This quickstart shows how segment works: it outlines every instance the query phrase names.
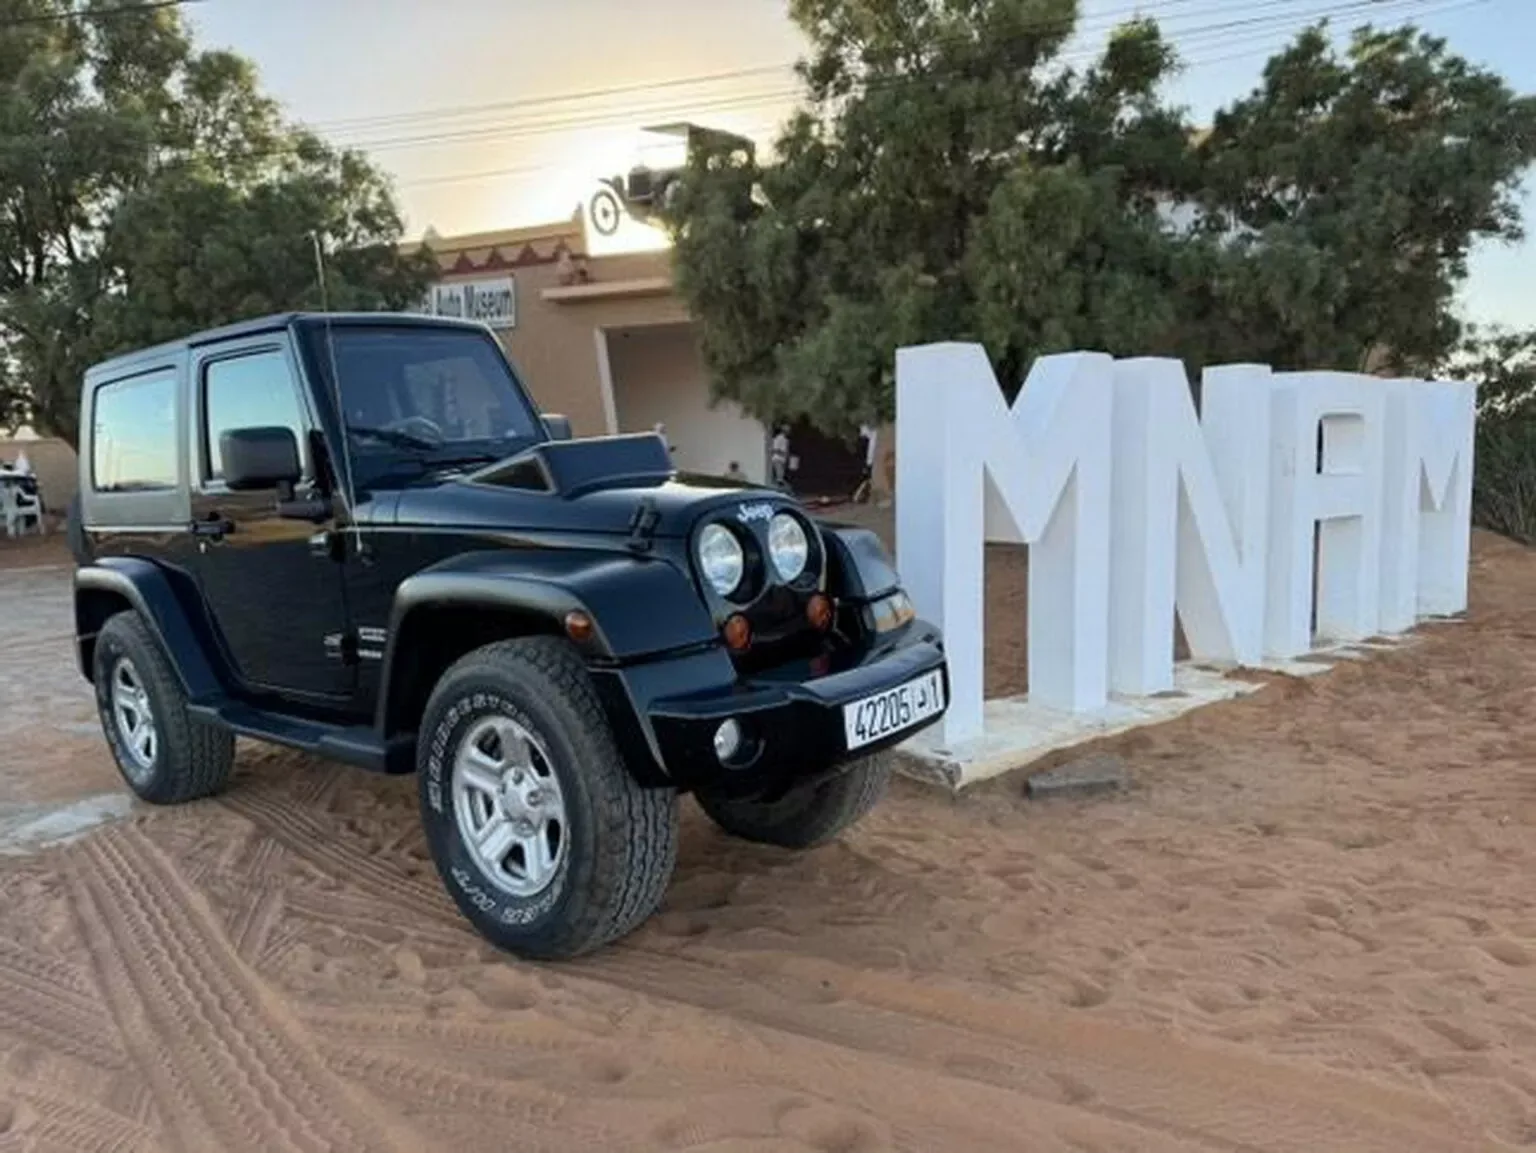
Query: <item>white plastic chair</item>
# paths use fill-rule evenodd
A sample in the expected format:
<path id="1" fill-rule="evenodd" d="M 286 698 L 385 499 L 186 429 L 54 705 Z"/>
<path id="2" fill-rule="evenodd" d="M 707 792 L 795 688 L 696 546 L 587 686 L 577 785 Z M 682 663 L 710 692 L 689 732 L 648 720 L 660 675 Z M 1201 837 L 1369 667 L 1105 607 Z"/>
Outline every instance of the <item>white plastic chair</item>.
<path id="1" fill-rule="evenodd" d="M 24 493 L 18 481 L 0 477 L 0 515 L 4 518 L 7 535 L 12 538 L 25 532 L 29 524 L 35 527 L 40 535 L 46 532 L 41 512 L 41 500 Z"/>

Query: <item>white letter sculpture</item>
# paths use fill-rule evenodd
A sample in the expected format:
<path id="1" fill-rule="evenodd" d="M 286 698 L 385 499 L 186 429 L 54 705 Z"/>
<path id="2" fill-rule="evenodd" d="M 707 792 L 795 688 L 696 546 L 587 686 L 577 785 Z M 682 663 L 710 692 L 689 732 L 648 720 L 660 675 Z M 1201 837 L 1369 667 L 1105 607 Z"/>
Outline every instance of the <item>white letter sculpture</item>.
<path id="1" fill-rule="evenodd" d="M 1010 412 L 983 350 L 975 344 L 939 344 L 898 350 L 897 360 L 898 567 L 916 604 L 945 630 L 952 699 L 939 738 L 949 745 L 982 734 L 984 544 L 987 539 L 1030 544 L 1028 660 L 1031 699 L 1074 712 L 1090 711 L 1106 703 L 1112 362 L 1106 354 L 1078 353 L 1038 358 Z"/>
<path id="2" fill-rule="evenodd" d="M 1238 365 L 1206 369 L 1198 419 L 1181 363 L 1150 358 L 1116 362 L 1092 352 L 1037 359 L 1011 411 L 1005 403 L 983 348 L 965 343 L 903 348 L 897 355 L 898 562 L 917 607 L 944 629 L 953 698 L 938 740 L 948 747 L 982 736 L 984 647 L 984 542 L 1029 544 L 1028 669 L 1031 701 L 1078 714 L 1104 709 L 1110 691 L 1134 698 L 1174 687 L 1174 620 L 1182 624 L 1192 657 L 1242 665 L 1303 655 L 1318 636 L 1344 642 L 1411 628 L 1420 616 L 1453 614 L 1466 608 L 1476 386 L 1446 382 L 1392 381 L 1336 371 L 1274 374 L 1266 366 Z"/>
<path id="3" fill-rule="evenodd" d="M 1466 382 L 1391 381 L 1386 390 L 1386 426 L 1384 538 L 1389 543 L 1383 554 L 1380 601 L 1381 631 L 1394 634 L 1411 628 L 1420 616 L 1450 615 L 1464 610 L 1467 602 L 1475 426 L 1476 386 Z"/>
<path id="4" fill-rule="evenodd" d="M 1289 373 L 1276 378 L 1272 401 L 1272 495 L 1266 655 L 1279 658 L 1297 657 L 1313 649 L 1314 633 L 1333 640 L 1365 639 L 1378 631 L 1382 539 L 1385 382 L 1341 372 Z"/>
<path id="5" fill-rule="evenodd" d="M 1261 658 L 1269 479 L 1268 472 L 1270 371 L 1267 367 L 1242 365 L 1208 370 L 1203 378 L 1202 418 L 1197 420 L 1189 384 L 1181 361 L 1151 358 L 1116 362 L 1114 395 L 1112 571 L 1110 613 L 1110 685 L 1115 692 L 1140 696 L 1171 690 L 1174 682 L 1173 638 L 1176 608 L 1193 657 L 1253 665 Z"/>

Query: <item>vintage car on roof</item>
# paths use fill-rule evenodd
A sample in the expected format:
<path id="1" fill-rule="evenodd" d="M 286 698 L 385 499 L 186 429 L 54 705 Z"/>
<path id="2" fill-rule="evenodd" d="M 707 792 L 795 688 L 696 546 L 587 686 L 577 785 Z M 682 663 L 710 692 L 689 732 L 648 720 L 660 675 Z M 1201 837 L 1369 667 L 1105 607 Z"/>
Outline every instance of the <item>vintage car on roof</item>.
<path id="1" fill-rule="evenodd" d="M 492 332 L 477 324 L 403 315 L 292 314 L 251 321 L 120 357 L 90 369 L 83 384 L 75 601 L 79 666 L 94 686 L 104 733 L 128 785 L 147 802 L 189 802 L 225 787 L 239 734 L 379 771 L 417 774 L 426 841 L 446 887 L 464 914 L 489 941 L 524 956 L 566 957 L 600 946 L 639 925 L 659 904 L 675 862 L 680 796 L 688 792 L 726 832 L 785 847 L 809 847 L 836 835 L 875 805 L 891 772 L 886 750 L 941 717 L 948 693 L 941 636 L 917 616 L 878 537 L 863 529 L 818 522 L 784 493 L 677 474 L 662 439 L 652 434 L 573 439 L 563 418 L 538 413 Z"/>

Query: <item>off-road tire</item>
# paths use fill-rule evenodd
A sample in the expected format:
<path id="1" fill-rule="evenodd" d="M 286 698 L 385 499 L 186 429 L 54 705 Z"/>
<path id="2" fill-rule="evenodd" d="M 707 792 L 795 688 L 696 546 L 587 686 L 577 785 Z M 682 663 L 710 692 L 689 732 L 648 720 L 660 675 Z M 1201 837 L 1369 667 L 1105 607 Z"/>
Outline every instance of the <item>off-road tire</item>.
<path id="1" fill-rule="evenodd" d="M 194 720 L 188 713 L 186 695 L 160 645 L 137 612 L 129 610 L 110 617 L 98 635 L 93 658 L 93 676 L 96 699 L 106 739 L 124 780 L 139 798 L 157 805 L 181 804 L 217 794 L 225 788 L 233 767 L 235 738 L 229 730 Z M 123 766 L 130 759 L 112 712 L 110 680 L 120 658 L 128 658 L 148 696 L 158 744 L 154 763 L 146 778 L 138 779 Z"/>
<path id="2" fill-rule="evenodd" d="M 429 849 L 446 888 L 466 918 L 495 946 L 521 956 L 544 959 L 568 958 L 594 950 L 630 932 L 651 915 L 662 899 L 675 865 L 679 817 L 675 790 L 640 787 L 629 773 L 582 660 L 568 642 L 551 636 L 491 643 L 463 657 L 442 676 L 426 706 L 419 732 L 417 757 L 421 813 Z M 457 748 L 475 722 L 495 713 L 510 717 L 542 742 L 564 799 L 570 839 L 559 869 L 547 887 L 529 898 L 510 895 L 489 880 L 460 833 L 451 792 Z"/>
<path id="3" fill-rule="evenodd" d="M 876 755 L 859 760 L 841 773 L 813 785 L 799 787 L 774 800 L 734 797 L 702 790 L 695 794 L 702 809 L 723 831 L 746 840 L 793 849 L 806 849 L 831 841 L 870 812 L 886 792 L 893 766 L 888 756 Z"/>

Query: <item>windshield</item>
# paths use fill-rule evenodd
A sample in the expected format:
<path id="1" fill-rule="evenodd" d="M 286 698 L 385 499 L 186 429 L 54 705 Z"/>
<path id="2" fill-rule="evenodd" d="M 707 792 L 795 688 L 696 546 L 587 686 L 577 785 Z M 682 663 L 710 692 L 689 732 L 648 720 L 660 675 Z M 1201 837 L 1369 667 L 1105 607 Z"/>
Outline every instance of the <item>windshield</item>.
<path id="1" fill-rule="evenodd" d="M 351 456 L 357 481 L 362 484 L 405 466 L 438 467 L 495 460 L 544 437 L 543 428 L 493 337 L 473 330 L 417 326 L 337 325 L 330 329 Z M 316 363 L 327 378 L 331 369 L 325 325 L 312 328 L 312 350 Z"/>

